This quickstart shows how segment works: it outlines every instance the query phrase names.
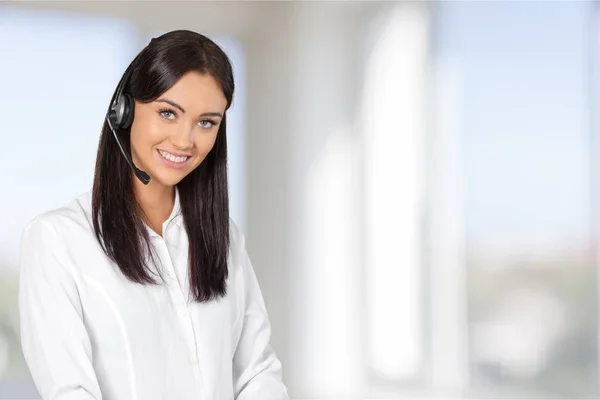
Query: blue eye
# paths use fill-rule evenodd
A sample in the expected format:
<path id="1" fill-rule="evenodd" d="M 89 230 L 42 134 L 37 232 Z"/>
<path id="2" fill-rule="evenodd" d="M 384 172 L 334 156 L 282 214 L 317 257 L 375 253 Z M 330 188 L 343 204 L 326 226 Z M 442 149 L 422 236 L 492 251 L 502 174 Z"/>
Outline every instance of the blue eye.
<path id="1" fill-rule="evenodd" d="M 206 129 L 210 129 L 217 124 L 214 121 L 210 120 L 200 120 L 199 123 L 201 127 Z M 208 125 L 203 125 L 203 123 L 208 123 Z"/>
<path id="2" fill-rule="evenodd" d="M 159 114 L 165 119 L 166 119 L 170 120 L 175 118 L 176 116 L 175 112 L 173 110 L 169 109 L 161 109 L 160 111 L 159 109 Z"/>

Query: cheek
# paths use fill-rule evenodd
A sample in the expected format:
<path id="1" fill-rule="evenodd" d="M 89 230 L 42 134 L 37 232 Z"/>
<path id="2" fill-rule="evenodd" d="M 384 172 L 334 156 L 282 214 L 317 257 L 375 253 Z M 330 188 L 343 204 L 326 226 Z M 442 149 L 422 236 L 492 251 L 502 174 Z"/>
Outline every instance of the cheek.
<path id="1" fill-rule="evenodd" d="M 139 149 L 144 147 L 148 147 L 153 145 L 160 141 L 164 135 L 165 129 L 160 129 L 159 124 L 149 121 L 149 119 L 139 119 L 133 123 L 131 127 L 131 143 Z"/>
<path id="2" fill-rule="evenodd" d="M 215 134 L 211 134 L 213 135 L 200 135 L 195 141 L 195 145 L 199 153 L 200 154 L 204 155 L 208 154 L 215 144 L 217 135 Z"/>
<path id="3" fill-rule="evenodd" d="M 142 131 L 139 126 L 133 125 L 133 123 L 130 129 L 130 141 L 132 149 L 132 150 L 137 152 L 142 148 L 143 144 L 143 137 L 141 134 Z"/>

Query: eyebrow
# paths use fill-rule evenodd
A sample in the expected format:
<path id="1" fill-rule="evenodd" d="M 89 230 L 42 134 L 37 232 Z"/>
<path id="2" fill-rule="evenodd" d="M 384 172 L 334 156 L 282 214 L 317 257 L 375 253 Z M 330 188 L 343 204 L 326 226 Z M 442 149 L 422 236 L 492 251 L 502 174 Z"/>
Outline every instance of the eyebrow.
<path id="1" fill-rule="evenodd" d="M 164 98 L 160 98 L 160 99 L 154 101 L 158 102 L 162 102 L 170 105 L 178 109 L 183 113 L 185 113 L 186 112 L 183 107 L 172 101 Z M 222 118 L 222 114 L 218 112 L 208 112 L 200 114 L 200 117 L 217 117 Z"/>

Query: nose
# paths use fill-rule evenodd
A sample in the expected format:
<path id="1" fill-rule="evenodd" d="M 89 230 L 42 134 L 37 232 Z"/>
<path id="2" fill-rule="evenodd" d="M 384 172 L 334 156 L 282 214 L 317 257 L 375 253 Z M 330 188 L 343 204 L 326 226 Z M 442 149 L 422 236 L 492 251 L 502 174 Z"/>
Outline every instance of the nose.
<path id="1" fill-rule="evenodd" d="M 181 128 L 176 130 L 171 136 L 171 142 L 177 149 L 182 151 L 187 150 L 193 147 L 194 142 L 193 137 L 193 128 L 188 127 L 182 124 Z"/>

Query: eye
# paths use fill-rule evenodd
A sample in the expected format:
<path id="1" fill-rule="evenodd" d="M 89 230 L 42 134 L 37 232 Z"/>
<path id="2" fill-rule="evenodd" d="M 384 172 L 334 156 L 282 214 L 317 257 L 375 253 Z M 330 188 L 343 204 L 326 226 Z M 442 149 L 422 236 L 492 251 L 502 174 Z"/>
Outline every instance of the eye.
<path id="1" fill-rule="evenodd" d="M 174 119 L 176 117 L 176 113 L 173 110 L 166 108 L 164 109 L 159 110 L 159 115 L 160 113 L 161 117 L 165 119 L 170 120 Z"/>
<path id="2" fill-rule="evenodd" d="M 204 120 L 199 121 L 199 125 L 203 128 L 206 129 L 210 129 L 216 125 L 216 122 L 211 120 L 206 119 Z"/>

